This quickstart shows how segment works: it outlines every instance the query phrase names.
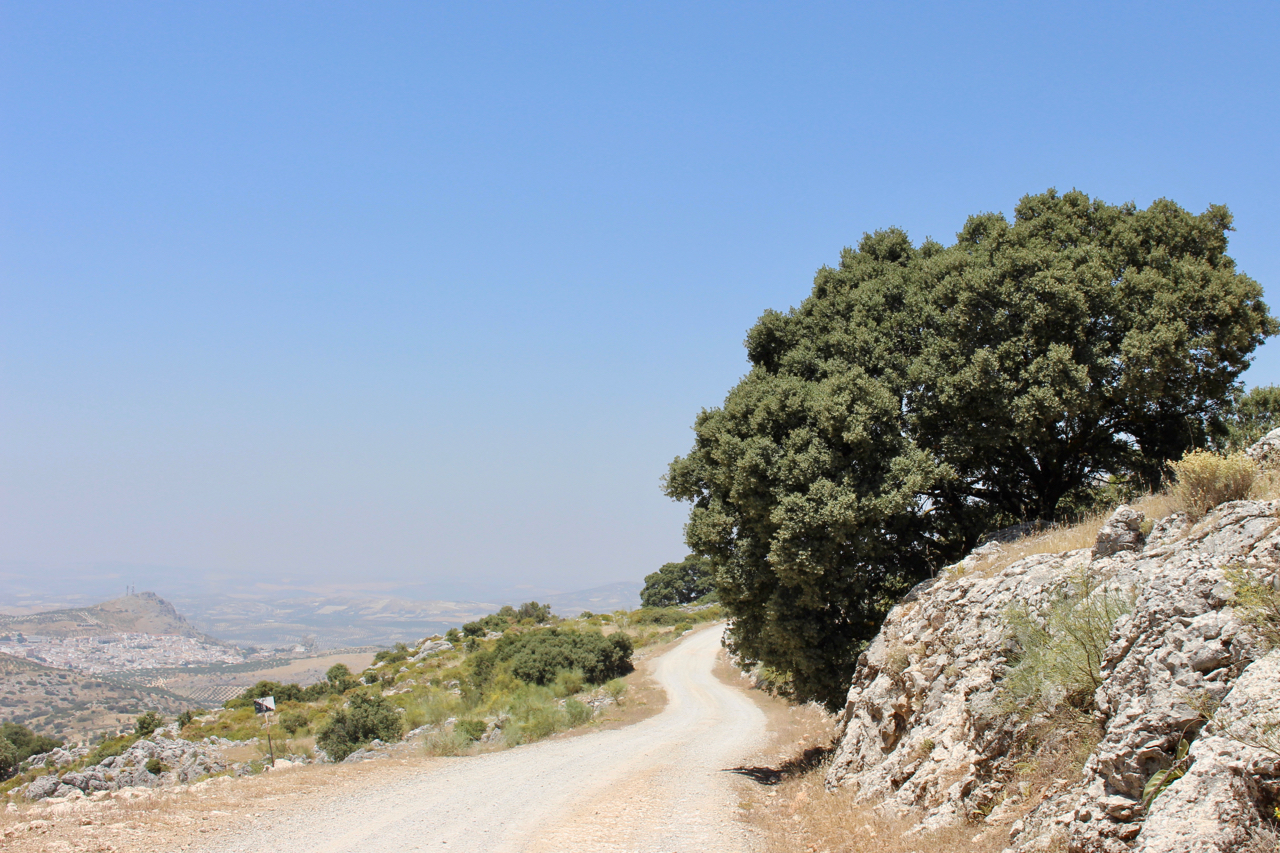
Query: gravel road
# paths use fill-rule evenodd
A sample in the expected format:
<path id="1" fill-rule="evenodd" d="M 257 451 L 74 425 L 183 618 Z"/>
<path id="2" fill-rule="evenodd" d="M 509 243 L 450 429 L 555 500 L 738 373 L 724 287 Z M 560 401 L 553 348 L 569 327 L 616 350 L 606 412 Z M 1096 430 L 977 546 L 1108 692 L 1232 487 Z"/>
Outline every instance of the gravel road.
<path id="1" fill-rule="evenodd" d="M 669 696 L 663 713 L 629 727 L 571 738 L 550 740 L 502 752 L 442 761 L 426 769 L 393 767 L 355 790 L 316 795 L 231 832 L 202 838 L 201 853 L 260 853 L 366 853 L 372 851 L 430 850 L 457 853 L 621 851 L 628 853 L 736 853 L 754 848 L 747 830 L 736 818 L 738 777 L 725 770 L 737 766 L 765 743 L 765 716 L 747 696 L 712 675 L 722 632 L 715 628 L 693 634 L 655 662 L 654 676 Z"/>

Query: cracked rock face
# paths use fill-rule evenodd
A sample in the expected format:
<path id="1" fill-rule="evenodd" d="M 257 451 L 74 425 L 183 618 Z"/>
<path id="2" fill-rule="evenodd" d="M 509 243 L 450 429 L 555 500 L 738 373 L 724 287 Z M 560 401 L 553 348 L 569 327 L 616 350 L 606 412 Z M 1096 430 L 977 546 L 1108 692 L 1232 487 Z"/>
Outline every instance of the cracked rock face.
<path id="1" fill-rule="evenodd" d="M 1259 581 L 1275 583 L 1280 560 L 1280 501 L 1224 503 L 1192 528 L 1182 515 L 1159 520 L 1143 542 L 1141 514 L 1122 506 L 1102 528 L 1095 548 L 1025 557 L 990 577 L 965 572 L 975 564 L 968 559 L 915 591 L 891 612 L 880 633 L 860 659 L 842 719 L 843 730 L 826 784 L 853 787 L 859 800 L 920 818 L 925 829 L 971 821 L 1009 828 L 1012 851 L 1048 850 L 1062 844 L 1075 853 L 1107 853 L 1242 850 L 1268 841 L 1270 810 L 1280 798 L 1280 756 L 1243 744 L 1239 720 L 1273 719 L 1280 724 L 1280 651 L 1270 652 L 1230 607 L 1232 588 L 1223 575 L 1228 566 L 1246 570 Z M 1134 605 L 1112 628 L 1094 698 L 1093 747 L 1082 769 L 1071 769 L 1039 790 L 1028 790 L 1021 768 L 1054 719 L 1018 714 L 1001 688 L 1018 648 L 1011 642 L 1007 616 L 1011 604 L 1041 615 L 1069 581 L 1084 572 L 1103 589 L 1126 595 Z M 1177 764 L 1179 742 L 1190 743 L 1183 774 L 1144 808 L 1144 788 L 1154 775 Z"/>

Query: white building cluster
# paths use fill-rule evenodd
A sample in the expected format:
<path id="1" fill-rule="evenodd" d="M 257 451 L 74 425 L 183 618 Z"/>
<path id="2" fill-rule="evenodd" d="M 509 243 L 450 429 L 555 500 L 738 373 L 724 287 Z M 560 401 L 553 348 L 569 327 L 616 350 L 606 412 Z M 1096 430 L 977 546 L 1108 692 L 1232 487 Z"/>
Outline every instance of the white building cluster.
<path id="1" fill-rule="evenodd" d="M 234 648 L 208 644 L 188 637 L 125 633 L 94 637 L 62 638 L 15 634 L 0 635 L 0 652 L 50 666 L 88 673 L 100 673 L 221 663 L 240 663 L 246 659 L 244 653 Z"/>

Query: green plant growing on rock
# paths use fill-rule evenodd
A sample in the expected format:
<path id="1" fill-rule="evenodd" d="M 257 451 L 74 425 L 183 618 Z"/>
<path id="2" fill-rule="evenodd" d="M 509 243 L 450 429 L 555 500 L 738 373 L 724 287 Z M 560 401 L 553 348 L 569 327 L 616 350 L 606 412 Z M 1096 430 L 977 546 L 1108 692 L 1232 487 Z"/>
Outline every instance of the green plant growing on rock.
<path id="1" fill-rule="evenodd" d="M 158 729 L 164 725 L 164 720 L 156 711 L 147 711 L 138 717 L 135 724 L 135 733 L 141 738 L 145 738 L 149 737 Z"/>
<path id="2" fill-rule="evenodd" d="M 1068 580 L 1059 596 L 1051 602 L 1042 617 L 1034 614 L 1021 602 L 1012 605 L 1004 612 L 1010 636 L 1019 650 L 1001 686 L 1001 696 L 1006 710 L 1028 716 L 1041 712 L 1050 712 L 1062 701 L 1081 711 L 1092 708 L 1094 693 L 1101 683 L 1101 668 L 1112 628 L 1120 617 L 1132 610 L 1132 595 L 1100 584 L 1085 568 Z"/>
<path id="3" fill-rule="evenodd" d="M 1257 580 L 1245 565 L 1235 564 L 1225 568 L 1224 577 L 1234 588 L 1232 605 L 1238 619 L 1251 626 L 1269 648 L 1280 648 L 1280 591 L 1270 584 Z"/>

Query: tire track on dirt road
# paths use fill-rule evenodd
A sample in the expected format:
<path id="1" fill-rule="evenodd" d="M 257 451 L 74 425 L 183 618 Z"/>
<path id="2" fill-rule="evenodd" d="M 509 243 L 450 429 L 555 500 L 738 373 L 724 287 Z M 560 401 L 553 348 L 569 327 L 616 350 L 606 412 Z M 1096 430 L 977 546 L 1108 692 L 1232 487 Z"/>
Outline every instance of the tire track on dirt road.
<path id="1" fill-rule="evenodd" d="M 720 646 L 719 628 L 694 633 L 655 661 L 654 675 L 669 697 L 661 714 L 626 728 L 552 740 L 495 753 L 440 761 L 425 769 L 388 770 L 357 790 L 303 799 L 251 825 L 201 839 L 200 853 L 370 853 L 374 851 L 430 850 L 457 853 L 548 853 L 566 851 L 601 853 L 742 853 L 754 848 L 747 829 L 736 817 L 736 776 L 728 772 L 764 744 L 765 715 L 743 692 L 719 681 L 712 672 Z"/>

